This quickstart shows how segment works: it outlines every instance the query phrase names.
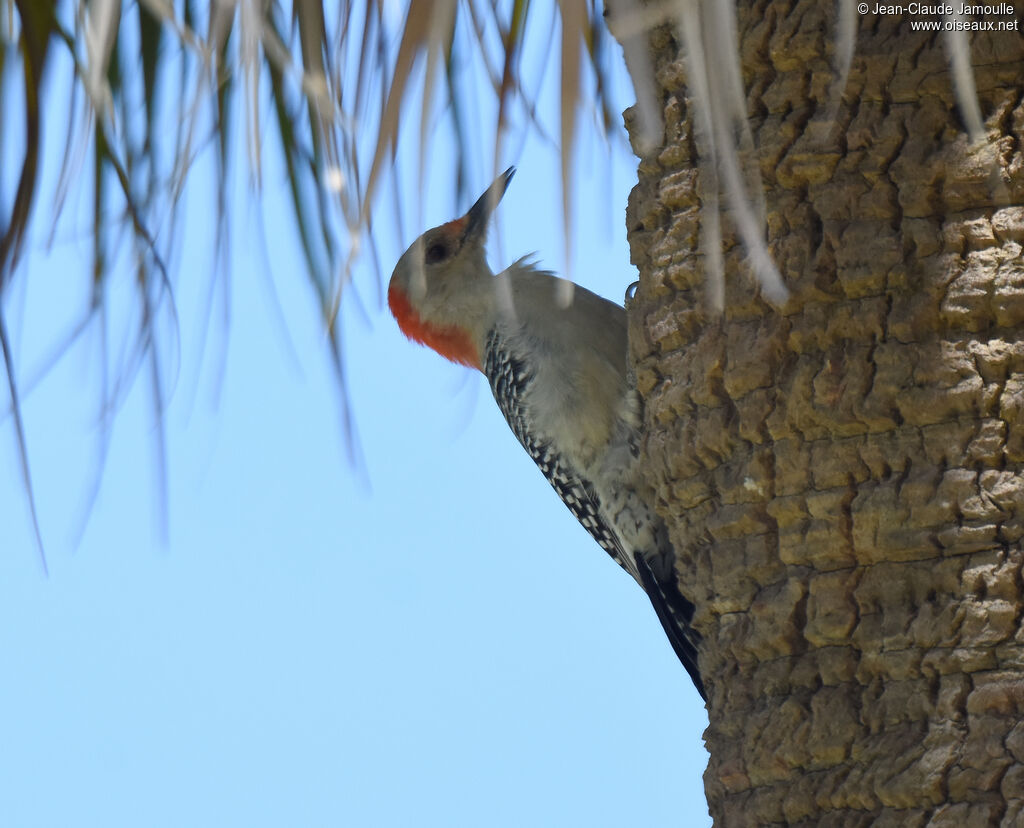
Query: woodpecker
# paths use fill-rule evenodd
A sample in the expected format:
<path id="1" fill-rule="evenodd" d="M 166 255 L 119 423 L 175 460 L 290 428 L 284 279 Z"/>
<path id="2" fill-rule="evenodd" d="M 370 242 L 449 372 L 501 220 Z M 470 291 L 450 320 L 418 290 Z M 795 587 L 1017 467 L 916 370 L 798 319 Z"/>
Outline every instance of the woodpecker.
<path id="1" fill-rule="evenodd" d="M 496 276 L 488 266 L 484 247 L 490 218 L 515 172 L 513 167 L 501 174 L 465 215 L 422 234 L 399 259 L 388 286 L 388 305 L 404 335 L 452 361 L 483 372 L 500 409 L 514 434 L 568 508 L 593 538 L 645 590 L 675 651 L 703 699 L 707 700 L 696 660 L 700 637 L 690 625 L 695 606 L 678 591 L 674 554 L 663 523 L 652 508 L 653 494 L 644 481 L 639 460 L 640 400 L 629 374 L 626 312 L 622 307 L 520 259 Z"/>

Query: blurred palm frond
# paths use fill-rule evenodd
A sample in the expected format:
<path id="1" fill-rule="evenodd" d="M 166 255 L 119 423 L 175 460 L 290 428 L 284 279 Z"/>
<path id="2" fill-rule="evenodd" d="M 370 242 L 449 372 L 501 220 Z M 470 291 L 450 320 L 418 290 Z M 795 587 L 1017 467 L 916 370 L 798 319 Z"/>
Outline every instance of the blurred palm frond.
<path id="1" fill-rule="evenodd" d="M 250 191 L 259 195 L 268 143 L 284 165 L 296 233 L 304 256 L 303 276 L 322 311 L 342 400 L 342 424 L 351 441 L 338 318 L 340 299 L 364 253 L 380 276 L 371 216 L 397 158 L 400 131 L 418 106 L 420 179 L 426 166 L 438 113 L 451 121 L 455 195 L 461 199 L 479 180 L 470 173 L 480 130 L 467 96 L 466 66 L 476 60 L 490 68 L 484 91 L 498 101 L 490 167 L 502 167 L 502 135 L 517 115 L 527 127 L 545 131 L 535 111 L 538 93 L 524 80 L 521 57 L 529 40 L 549 41 L 552 22 L 546 3 L 422 0 L 401 4 L 384 0 L 293 0 L 207 0 L 0 0 L 0 109 L 5 124 L 0 149 L 20 159 L 15 187 L 0 178 L 0 342 L 27 492 L 31 493 L 17 377 L 2 306 L 22 259 L 33 213 L 38 213 L 43 121 L 65 134 L 63 160 L 54 193 L 49 239 L 74 188 L 91 188 L 90 300 L 79 322 L 46 361 L 51 366 L 87 329 L 99 324 L 104 351 L 128 331 L 107 331 L 112 316 L 105 312 L 109 282 L 127 240 L 137 288 L 137 328 L 129 337 L 131 344 L 112 377 L 103 365 L 99 396 L 104 425 L 145 363 L 157 424 L 168 397 L 167 359 L 160 353 L 154 328 L 162 318 L 176 328 L 173 262 L 180 229 L 179 206 L 197 159 L 205 152 L 213 153 L 217 170 L 213 190 L 218 262 L 210 277 L 210 302 L 219 279 L 225 292 L 233 126 L 243 108 Z M 603 21 L 594 0 L 562 0 L 562 60 L 563 142 L 575 140 L 575 110 L 583 102 L 599 111 L 605 128 L 613 121 L 604 93 L 607 63 L 602 44 Z M 47 103 L 47 77 L 71 69 L 67 107 Z M 565 209 L 569 211 L 568 147 L 562 147 Z"/>

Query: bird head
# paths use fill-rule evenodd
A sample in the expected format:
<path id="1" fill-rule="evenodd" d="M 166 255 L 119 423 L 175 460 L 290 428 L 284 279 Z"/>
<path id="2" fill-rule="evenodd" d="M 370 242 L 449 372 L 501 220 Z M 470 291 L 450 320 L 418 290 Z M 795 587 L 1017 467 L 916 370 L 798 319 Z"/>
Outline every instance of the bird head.
<path id="1" fill-rule="evenodd" d="M 454 362 L 480 368 L 480 328 L 493 304 L 493 276 L 486 262 L 485 244 L 490 218 L 514 174 L 511 167 L 496 179 L 465 215 L 426 232 L 415 241 L 397 262 L 389 284 L 388 304 L 401 329 L 409 338 L 426 345 Z"/>

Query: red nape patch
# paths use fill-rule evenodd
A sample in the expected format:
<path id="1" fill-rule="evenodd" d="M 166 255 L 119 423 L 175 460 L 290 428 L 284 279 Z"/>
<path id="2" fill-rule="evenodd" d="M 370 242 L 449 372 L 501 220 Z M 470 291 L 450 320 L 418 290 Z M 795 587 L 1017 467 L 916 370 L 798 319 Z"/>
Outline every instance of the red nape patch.
<path id="1" fill-rule="evenodd" d="M 448 234 L 453 236 L 460 235 L 464 232 L 467 219 L 465 215 L 445 223 L 442 227 L 448 231 Z"/>
<path id="2" fill-rule="evenodd" d="M 441 327 L 423 321 L 402 291 L 394 286 L 390 286 L 388 293 L 388 305 L 400 328 L 407 337 L 431 348 L 444 357 L 453 362 L 482 370 L 477 349 L 466 331 L 456 326 Z"/>

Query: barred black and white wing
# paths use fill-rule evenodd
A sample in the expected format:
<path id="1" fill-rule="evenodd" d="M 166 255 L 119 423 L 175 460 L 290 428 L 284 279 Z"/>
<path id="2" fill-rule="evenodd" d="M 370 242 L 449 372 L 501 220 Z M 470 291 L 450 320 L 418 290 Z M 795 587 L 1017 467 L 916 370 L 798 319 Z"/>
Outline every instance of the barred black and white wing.
<path id="1" fill-rule="evenodd" d="M 503 346 L 497 334 L 492 332 L 487 341 L 484 370 L 498 406 L 516 437 L 577 520 L 615 561 L 633 574 L 633 561 L 624 554 L 615 534 L 602 518 L 598 500 L 593 488 L 547 440 L 535 433 L 524 404 L 529 386 L 533 379 L 530 368 Z"/>
<path id="2" fill-rule="evenodd" d="M 486 342 L 484 371 L 498 406 L 516 437 L 577 520 L 609 555 L 638 581 L 648 596 L 677 656 L 692 679 L 702 698 L 706 698 L 697 663 L 697 654 L 700 638 L 690 625 L 694 610 L 693 604 L 680 594 L 674 582 L 659 580 L 644 557 L 627 548 L 603 512 L 600 499 L 592 483 L 536 429 L 534 419 L 528 410 L 530 385 L 535 379 L 532 368 L 510 350 L 496 331 L 491 331 Z"/>

